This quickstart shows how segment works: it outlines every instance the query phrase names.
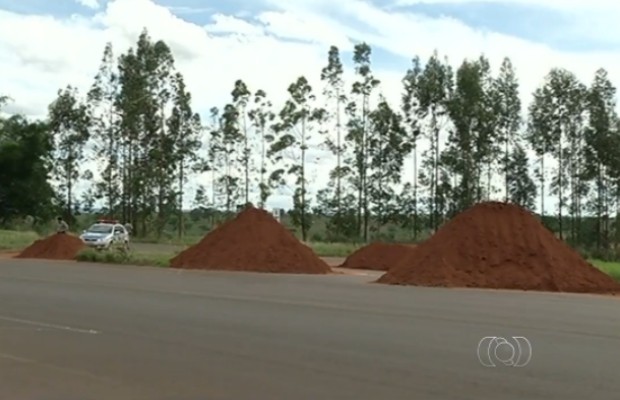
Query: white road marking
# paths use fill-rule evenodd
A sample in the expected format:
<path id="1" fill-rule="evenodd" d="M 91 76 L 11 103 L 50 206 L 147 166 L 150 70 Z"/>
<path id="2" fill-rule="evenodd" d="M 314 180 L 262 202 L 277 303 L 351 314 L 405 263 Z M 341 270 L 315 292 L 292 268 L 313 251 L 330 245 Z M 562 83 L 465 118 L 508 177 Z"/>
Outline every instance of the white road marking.
<path id="1" fill-rule="evenodd" d="M 67 326 L 48 323 L 37 321 L 27 320 L 4 316 L 0 316 L 0 320 L 5 321 L 24 324 L 60 330 L 70 331 L 70 332 L 86 334 L 100 334 L 101 332 L 96 330 L 90 329 L 84 329 Z"/>
<path id="2" fill-rule="evenodd" d="M 5 353 L 0 353 L 0 358 L 22 363 L 31 364 L 42 367 L 48 368 L 62 372 L 67 373 L 89 378 L 103 382 L 108 383 L 115 383 L 109 378 L 105 377 L 96 375 L 83 370 L 79 370 L 71 368 L 63 367 L 48 363 L 42 362 L 32 359 L 17 356 Z"/>

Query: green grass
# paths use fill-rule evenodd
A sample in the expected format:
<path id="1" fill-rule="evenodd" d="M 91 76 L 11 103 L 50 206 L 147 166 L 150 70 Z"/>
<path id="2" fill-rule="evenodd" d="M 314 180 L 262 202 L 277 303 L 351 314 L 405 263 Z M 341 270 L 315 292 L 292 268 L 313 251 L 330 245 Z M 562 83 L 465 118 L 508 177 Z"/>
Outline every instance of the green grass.
<path id="1" fill-rule="evenodd" d="M 77 261 L 126 265 L 168 267 L 170 259 L 176 255 L 172 253 L 161 253 L 131 252 L 127 254 L 123 254 L 117 251 L 98 251 L 87 249 L 78 254 Z M 334 243 L 313 243 L 312 246 L 319 256 L 324 257 L 345 257 L 357 248 L 358 246 L 352 244 Z M 589 260 L 590 263 L 616 280 L 620 281 L 620 262 L 609 262 L 598 260 Z"/>
<path id="2" fill-rule="evenodd" d="M 132 238 L 132 241 L 136 243 L 159 244 L 171 245 L 184 246 L 190 246 L 200 241 L 204 236 L 192 236 L 186 236 L 182 238 L 173 237 L 156 239 L 157 238 Z"/>
<path id="3" fill-rule="evenodd" d="M 364 246 L 360 244 L 346 243 L 307 242 L 306 244 L 314 250 L 316 254 L 322 257 L 346 257 L 359 248 Z M 174 238 L 161 240 L 151 239 L 145 239 L 137 238 L 132 241 L 135 243 L 162 244 L 166 245 L 185 246 L 190 246 L 200 241 L 203 237 L 197 237 L 189 236 L 181 239 Z"/>
<path id="4" fill-rule="evenodd" d="M 81 252 L 77 257 L 78 261 L 115 264 L 165 267 L 169 266 L 169 260 L 176 255 L 171 252 L 131 252 L 125 255 L 117 251 L 105 251 L 99 252 L 88 249 Z M 28 231 L 0 230 L 0 251 L 18 251 L 28 246 L 41 237 L 36 232 Z M 308 244 L 320 257 L 346 257 L 363 245 L 358 244 L 341 243 L 309 242 Z M 593 259 L 588 260 L 597 268 L 620 281 L 620 262 L 612 262 Z M 194 236 L 189 236 L 180 240 L 172 238 L 168 240 L 159 241 L 159 243 L 184 246 L 190 245 L 199 241 L 202 237 Z M 158 243 L 156 240 L 136 240 L 135 243 Z"/>
<path id="5" fill-rule="evenodd" d="M 39 235 L 35 232 L 27 231 L 0 230 L 0 250 L 8 251 L 15 250 L 20 250 L 28 246 L 36 240 L 39 239 Z"/>
<path id="6" fill-rule="evenodd" d="M 104 251 L 98 251 L 90 249 L 87 249 L 80 252 L 76 257 L 77 261 L 88 262 L 114 264 L 126 265 L 164 267 L 168 267 L 170 259 L 175 255 L 173 254 L 148 253 L 136 252 L 130 252 L 126 254 L 114 250 Z"/>
<path id="7" fill-rule="evenodd" d="M 330 243 L 316 242 L 307 243 L 307 245 L 312 248 L 317 255 L 321 257 L 348 257 L 352 253 L 364 245 L 348 243 Z"/>
<path id="8" fill-rule="evenodd" d="M 606 273 L 615 279 L 615 280 L 620 281 L 620 262 L 612 262 L 597 260 L 589 260 L 590 263 L 602 271 Z"/>

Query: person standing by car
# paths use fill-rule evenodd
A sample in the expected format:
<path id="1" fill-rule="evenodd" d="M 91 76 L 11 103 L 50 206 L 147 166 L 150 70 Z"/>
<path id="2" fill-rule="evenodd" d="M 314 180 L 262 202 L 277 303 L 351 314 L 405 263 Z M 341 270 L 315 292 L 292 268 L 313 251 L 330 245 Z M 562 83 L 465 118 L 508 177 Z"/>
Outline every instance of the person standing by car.
<path id="1" fill-rule="evenodd" d="M 57 228 L 56 232 L 60 234 L 65 234 L 67 233 L 69 229 L 68 224 L 64 221 L 62 217 L 57 217 Z"/>
<path id="2" fill-rule="evenodd" d="M 131 223 L 128 222 L 124 224 L 124 226 L 128 234 L 131 235 L 133 232 L 133 227 Z"/>

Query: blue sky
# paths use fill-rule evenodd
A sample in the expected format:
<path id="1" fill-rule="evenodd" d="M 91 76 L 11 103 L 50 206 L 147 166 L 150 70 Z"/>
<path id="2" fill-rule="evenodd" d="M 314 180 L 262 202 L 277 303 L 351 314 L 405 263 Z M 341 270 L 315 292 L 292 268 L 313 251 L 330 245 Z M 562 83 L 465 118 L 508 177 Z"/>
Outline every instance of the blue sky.
<path id="1" fill-rule="evenodd" d="M 576 16 L 569 12 L 544 6 L 545 2 L 541 0 L 540 5 L 530 4 L 477 2 L 473 1 L 465 3 L 444 2 L 431 4 L 422 4 L 400 7 L 400 9 L 423 14 L 433 17 L 448 16 L 459 20 L 473 27 L 514 36 L 542 43 L 560 50 L 575 51 L 620 50 L 620 38 L 611 36 L 604 38 L 587 38 L 573 31 L 573 27 L 581 22 L 576 20 Z"/>

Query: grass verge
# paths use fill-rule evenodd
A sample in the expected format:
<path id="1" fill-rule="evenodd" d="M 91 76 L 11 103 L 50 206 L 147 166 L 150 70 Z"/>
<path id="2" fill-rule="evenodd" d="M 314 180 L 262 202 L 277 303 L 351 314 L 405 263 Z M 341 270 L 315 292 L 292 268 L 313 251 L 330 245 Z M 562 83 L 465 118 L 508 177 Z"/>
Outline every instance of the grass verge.
<path id="1" fill-rule="evenodd" d="M 146 252 L 132 252 L 125 254 L 115 251 L 108 251 L 98 252 L 94 250 L 88 249 L 81 252 L 77 257 L 77 261 L 116 264 L 146 266 L 168 267 L 170 259 L 177 254 L 172 253 Z M 29 231 L 0 230 L 0 251 L 20 251 L 41 237 L 35 232 Z M 307 243 L 319 257 L 347 257 L 363 245 L 348 243 L 336 243 L 313 242 Z M 612 262 L 590 259 L 588 262 L 620 282 L 620 262 Z M 191 244 L 201 238 L 186 238 L 185 244 Z M 145 241 L 135 241 L 138 243 L 142 242 L 151 243 L 146 239 Z"/>
<path id="2" fill-rule="evenodd" d="M 359 248 L 364 245 L 349 243 L 338 243 L 316 242 L 307 242 L 306 244 L 314 250 L 316 254 L 322 257 L 346 257 Z M 200 241 L 203 237 L 188 237 L 181 239 L 171 239 L 167 240 L 165 239 L 159 240 L 144 238 L 137 238 L 133 239 L 133 243 L 158 244 L 180 246 L 190 246 L 195 244 Z"/>
<path id="3" fill-rule="evenodd" d="M 352 253 L 364 245 L 348 243 L 334 243 L 316 242 L 306 244 L 312 248 L 317 255 L 321 257 L 348 257 Z"/>
<path id="4" fill-rule="evenodd" d="M 616 280 L 620 282 L 620 262 L 610 262 L 598 260 L 589 260 L 590 263 L 602 271 L 606 273 Z"/>
<path id="5" fill-rule="evenodd" d="M 83 262 L 88 262 L 114 264 L 142 266 L 168 267 L 170 259 L 175 255 L 173 254 L 149 253 L 135 252 L 123 253 L 119 251 L 109 250 L 111 251 L 98 251 L 90 249 L 82 250 L 77 256 L 75 260 Z"/>
<path id="6" fill-rule="evenodd" d="M 117 251 L 99 251 L 89 249 L 81 251 L 76 258 L 78 261 L 87 262 L 141 266 L 168 267 L 170 259 L 177 254 L 169 253 L 130 252 L 127 255 Z M 344 257 L 356 249 L 348 245 L 340 247 L 321 243 L 319 248 L 314 250 L 322 257 Z M 620 262 L 609 262 L 598 260 L 589 260 L 590 263 L 616 280 L 620 282 Z"/>
<path id="7" fill-rule="evenodd" d="M 169 245 L 180 246 L 190 246 L 195 244 L 199 242 L 204 237 L 196 236 L 186 236 L 182 238 L 162 238 L 158 239 L 154 238 L 141 238 L 137 237 L 131 239 L 134 243 L 157 244 Z"/>
<path id="8" fill-rule="evenodd" d="M 27 231 L 0 230 L 0 250 L 6 251 L 9 250 L 21 250 L 33 243 L 35 241 L 39 239 L 39 235 L 35 232 Z"/>

